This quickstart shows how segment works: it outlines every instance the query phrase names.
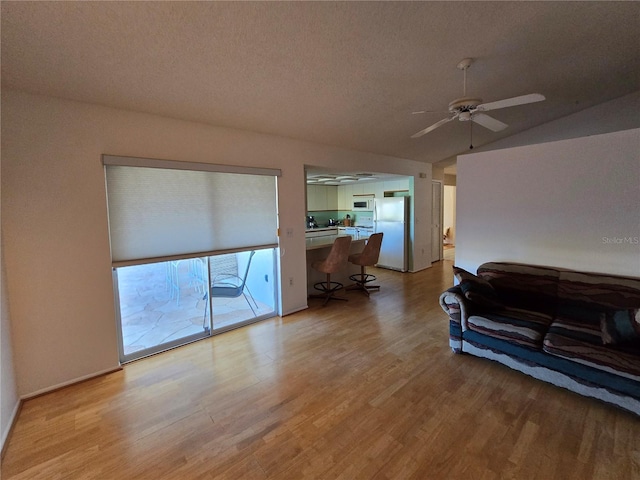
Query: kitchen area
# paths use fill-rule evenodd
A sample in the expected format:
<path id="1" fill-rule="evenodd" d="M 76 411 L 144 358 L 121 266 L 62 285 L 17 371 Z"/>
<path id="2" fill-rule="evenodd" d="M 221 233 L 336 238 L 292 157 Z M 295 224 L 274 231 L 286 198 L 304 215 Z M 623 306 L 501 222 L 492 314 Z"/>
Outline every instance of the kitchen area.
<path id="1" fill-rule="evenodd" d="M 313 262 L 327 257 L 335 239 L 339 236 L 348 235 L 352 237 L 350 254 L 361 252 L 370 235 L 377 232 L 384 232 L 379 261 L 376 266 L 406 272 L 409 266 L 409 218 L 413 179 L 409 177 L 373 174 L 346 174 L 307 172 L 307 215 L 305 219 L 305 233 L 307 256 L 307 289 L 309 294 L 314 293 L 314 283 L 325 280 L 324 275 L 310 267 Z M 359 272 L 359 266 L 348 264 L 343 271 L 336 275 L 335 281 L 347 284 L 352 283 L 348 277 Z"/>

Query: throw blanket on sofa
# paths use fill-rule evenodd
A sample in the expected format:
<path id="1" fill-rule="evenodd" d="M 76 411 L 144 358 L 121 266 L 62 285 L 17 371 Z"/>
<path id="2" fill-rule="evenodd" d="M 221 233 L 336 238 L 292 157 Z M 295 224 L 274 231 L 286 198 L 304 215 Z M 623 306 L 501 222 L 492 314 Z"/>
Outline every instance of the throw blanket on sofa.
<path id="1" fill-rule="evenodd" d="M 492 359 L 540 379 L 613 404 L 640 415 L 640 279 L 636 278 L 572 271 L 564 269 L 521 264 L 492 262 L 480 265 L 476 276 L 454 266 L 454 274 L 460 283 L 441 294 L 440 304 L 449 317 L 451 347 L 455 353 L 467 353 Z"/>

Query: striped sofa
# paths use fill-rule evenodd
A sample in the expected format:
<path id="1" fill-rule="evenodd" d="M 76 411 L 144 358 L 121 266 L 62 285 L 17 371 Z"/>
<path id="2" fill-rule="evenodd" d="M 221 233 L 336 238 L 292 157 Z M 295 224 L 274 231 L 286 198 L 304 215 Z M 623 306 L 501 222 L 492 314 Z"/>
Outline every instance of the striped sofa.
<path id="1" fill-rule="evenodd" d="M 439 303 L 449 317 L 451 349 L 457 353 L 466 353 L 494 360 L 539 379 L 618 406 L 640 416 L 640 278 L 625 277 L 572 271 L 564 269 L 513 263 L 483 263 L 478 269 L 476 276 L 469 274 L 459 284 L 442 293 Z M 632 329 L 616 340 L 618 325 Z M 474 285 L 484 288 L 479 294 Z"/>

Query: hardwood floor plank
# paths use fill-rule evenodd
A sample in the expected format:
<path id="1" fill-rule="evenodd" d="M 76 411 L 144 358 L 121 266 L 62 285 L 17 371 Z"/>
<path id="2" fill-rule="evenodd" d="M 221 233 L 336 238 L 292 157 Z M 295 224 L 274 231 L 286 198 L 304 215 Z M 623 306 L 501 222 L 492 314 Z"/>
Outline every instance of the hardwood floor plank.
<path id="1" fill-rule="evenodd" d="M 438 305 L 438 295 L 452 284 L 451 260 L 412 275 L 372 268 L 383 287 L 369 298 L 354 291 L 348 294 L 349 301 L 324 307 L 312 303 L 310 309 L 282 318 L 275 318 L 126 365 L 123 369 L 25 402 L 6 449 L 2 465 L 2 479 L 247 479 L 251 480 L 358 479 L 382 480 L 448 478 L 496 479 L 501 478 L 533 479 L 640 478 L 640 420 L 629 413 L 544 383 L 485 359 L 453 354 L 448 347 L 448 319 Z"/>

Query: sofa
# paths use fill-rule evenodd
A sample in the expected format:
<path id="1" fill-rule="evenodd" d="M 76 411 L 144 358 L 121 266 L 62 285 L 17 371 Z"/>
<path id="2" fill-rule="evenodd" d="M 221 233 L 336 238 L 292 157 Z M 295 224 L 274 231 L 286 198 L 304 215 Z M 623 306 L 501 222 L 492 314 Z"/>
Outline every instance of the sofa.
<path id="1" fill-rule="evenodd" d="M 454 353 L 465 353 L 494 360 L 533 377 L 587 396 L 615 405 L 640 416 L 640 278 L 581 272 L 559 268 L 503 262 L 483 263 L 474 274 L 453 266 L 457 284 L 440 295 L 440 305 L 449 317 L 450 345 Z"/>

